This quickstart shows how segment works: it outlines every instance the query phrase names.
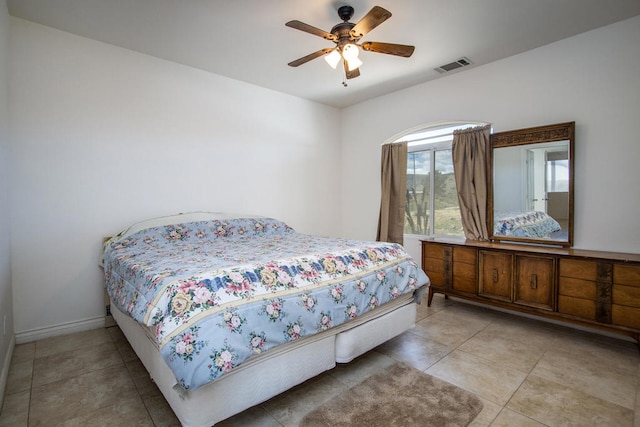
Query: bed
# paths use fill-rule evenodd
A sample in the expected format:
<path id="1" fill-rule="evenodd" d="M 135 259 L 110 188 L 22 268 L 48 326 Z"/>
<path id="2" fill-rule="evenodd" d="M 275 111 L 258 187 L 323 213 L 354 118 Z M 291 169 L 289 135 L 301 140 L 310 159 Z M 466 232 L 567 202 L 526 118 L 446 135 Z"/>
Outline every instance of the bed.
<path id="1" fill-rule="evenodd" d="M 561 230 L 560 224 L 552 217 L 542 211 L 517 212 L 501 211 L 497 211 L 494 216 L 494 235 L 534 238 L 540 238 L 549 237 L 553 233 Z"/>
<path id="2" fill-rule="evenodd" d="M 155 219 L 133 225 L 106 241 L 101 262 L 114 318 L 183 425 L 188 426 L 209 426 L 270 398 L 340 363 L 345 363 L 412 327 L 415 321 L 416 308 L 430 280 L 402 247 L 392 243 L 359 241 L 324 237 L 298 233 L 286 224 L 273 218 L 200 212 Z"/>

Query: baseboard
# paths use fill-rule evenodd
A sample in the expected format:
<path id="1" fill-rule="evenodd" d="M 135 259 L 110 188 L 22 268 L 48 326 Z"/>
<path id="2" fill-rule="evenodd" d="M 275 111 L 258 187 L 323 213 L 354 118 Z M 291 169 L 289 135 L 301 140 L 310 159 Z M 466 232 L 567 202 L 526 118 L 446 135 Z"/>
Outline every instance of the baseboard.
<path id="1" fill-rule="evenodd" d="M 105 327 L 105 317 L 103 316 L 72 322 L 57 325 L 48 327 L 35 329 L 27 331 L 19 332 L 15 333 L 15 340 L 17 344 L 21 344 L 67 334 Z"/>
<path id="2" fill-rule="evenodd" d="M 13 335 L 7 348 L 7 352 L 4 356 L 4 361 L 0 378 L 0 408 L 4 407 L 3 406 L 5 393 L 8 379 L 8 375 L 11 363 L 12 357 L 16 342 L 15 339 L 15 335 Z"/>

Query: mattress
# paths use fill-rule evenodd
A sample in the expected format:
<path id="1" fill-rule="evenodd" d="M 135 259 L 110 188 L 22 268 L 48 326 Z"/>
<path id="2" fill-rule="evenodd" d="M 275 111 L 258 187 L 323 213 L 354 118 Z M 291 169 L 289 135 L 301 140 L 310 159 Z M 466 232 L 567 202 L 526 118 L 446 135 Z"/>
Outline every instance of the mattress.
<path id="1" fill-rule="evenodd" d="M 494 220 L 494 235 L 501 236 L 510 236 L 532 238 L 541 238 L 548 237 L 553 233 L 561 230 L 560 224 L 554 219 L 543 211 L 519 212 L 514 212 L 500 211 L 495 213 Z"/>

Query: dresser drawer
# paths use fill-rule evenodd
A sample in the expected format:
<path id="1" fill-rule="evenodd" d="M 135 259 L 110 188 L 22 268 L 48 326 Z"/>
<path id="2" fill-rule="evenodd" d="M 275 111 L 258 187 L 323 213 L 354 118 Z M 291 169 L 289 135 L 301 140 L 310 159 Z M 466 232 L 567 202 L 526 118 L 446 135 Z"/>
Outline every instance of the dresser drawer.
<path id="1" fill-rule="evenodd" d="M 443 274 L 444 270 L 444 261 L 440 259 L 426 258 L 424 263 L 423 268 L 426 272 L 439 273 Z"/>
<path id="2" fill-rule="evenodd" d="M 475 266 L 477 263 L 477 252 L 475 249 L 471 248 L 457 247 L 453 247 L 453 259 L 454 263 L 461 263 Z"/>
<path id="3" fill-rule="evenodd" d="M 568 259 L 559 259 L 559 276 L 564 277 L 595 281 L 597 277 L 597 262 Z"/>
<path id="4" fill-rule="evenodd" d="M 458 276 L 454 276 L 452 287 L 456 290 L 462 292 L 473 294 L 477 294 L 477 281 L 473 278 Z"/>
<path id="5" fill-rule="evenodd" d="M 585 299 L 595 301 L 597 289 L 596 282 L 587 280 L 564 277 L 560 276 L 559 280 L 558 293 L 560 295 Z"/>
<path id="6" fill-rule="evenodd" d="M 612 324 L 619 325 L 631 328 L 640 329 L 640 308 L 637 308 L 613 304 L 612 309 Z"/>
<path id="7" fill-rule="evenodd" d="M 612 302 L 615 304 L 638 308 L 640 309 L 640 287 L 626 286 L 614 284 L 613 289 L 613 295 Z"/>
<path id="8" fill-rule="evenodd" d="M 588 320 L 596 320 L 596 301 L 560 295 L 558 298 L 558 312 L 564 314 L 575 316 Z"/>
<path id="9" fill-rule="evenodd" d="M 461 250 L 462 248 L 454 248 L 453 255 L 453 277 L 452 288 L 458 291 L 473 294 L 477 294 L 477 252 L 474 250 Z"/>
<path id="10" fill-rule="evenodd" d="M 428 245 L 423 245 L 422 267 L 430 279 L 431 284 L 434 286 L 445 286 L 445 272 L 446 268 L 445 251 L 446 246 L 435 244 L 430 244 Z"/>
<path id="11" fill-rule="evenodd" d="M 618 325 L 631 328 L 640 329 L 640 266 L 636 265 L 614 264 L 613 271 L 612 316 L 612 323 Z"/>
<path id="12" fill-rule="evenodd" d="M 640 288 L 640 266 L 632 266 L 620 264 L 615 264 L 613 269 L 614 283 L 619 284 Z"/>
<path id="13" fill-rule="evenodd" d="M 427 259 L 430 258 L 444 260 L 445 258 L 445 250 L 446 246 L 438 244 L 424 244 L 423 247 L 423 257 Z"/>

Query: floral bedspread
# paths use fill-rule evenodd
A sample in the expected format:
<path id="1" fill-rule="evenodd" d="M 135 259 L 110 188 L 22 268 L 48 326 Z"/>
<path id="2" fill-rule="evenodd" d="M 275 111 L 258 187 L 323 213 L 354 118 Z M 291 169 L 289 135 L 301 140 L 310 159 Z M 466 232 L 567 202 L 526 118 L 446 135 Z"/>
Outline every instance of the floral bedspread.
<path id="1" fill-rule="evenodd" d="M 548 237 L 553 232 L 561 230 L 560 224 L 554 219 L 544 212 L 540 211 L 533 211 L 529 212 L 496 212 L 494 223 L 494 235 L 525 237 L 533 238 L 540 237 Z"/>
<path id="2" fill-rule="evenodd" d="M 238 366 L 252 356 L 278 346 L 341 324 L 428 283 L 426 275 L 400 245 L 380 242 L 365 242 L 300 234 L 282 222 L 268 218 L 239 218 L 233 219 L 201 221 L 152 227 L 107 243 L 104 254 L 104 267 L 107 290 L 113 303 L 122 311 L 153 330 L 157 347 L 183 389 L 194 390 Z"/>

